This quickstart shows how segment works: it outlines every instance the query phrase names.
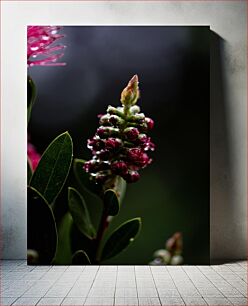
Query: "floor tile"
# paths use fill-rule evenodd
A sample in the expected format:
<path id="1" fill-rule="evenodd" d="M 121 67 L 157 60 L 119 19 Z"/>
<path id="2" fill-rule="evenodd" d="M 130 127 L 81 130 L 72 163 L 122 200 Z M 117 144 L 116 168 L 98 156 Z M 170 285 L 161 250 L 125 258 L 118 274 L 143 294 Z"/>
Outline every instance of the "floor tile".
<path id="1" fill-rule="evenodd" d="M 89 297 L 110 297 L 108 298 L 114 297 L 115 287 L 110 288 L 106 288 L 102 287 L 104 288 L 92 288 L 89 293 L 88 296 Z"/>
<path id="2" fill-rule="evenodd" d="M 248 305 L 248 301 L 247 298 L 228 298 L 229 301 L 234 305 L 240 305 L 238 306 Z"/>
<path id="3" fill-rule="evenodd" d="M 183 299 L 186 305 L 198 306 L 207 305 L 207 304 L 203 298 L 195 297 L 183 297 Z"/>
<path id="4" fill-rule="evenodd" d="M 185 304 L 181 298 L 176 298 L 162 297 L 164 298 L 160 298 L 161 304 L 163 306 L 169 306 L 178 305 L 182 306 L 180 305 L 185 305 Z"/>
<path id="5" fill-rule="evenodd" d="M 143 298 L 139 297 L 138 299 L 139 303 L 139 306 L 157 306 L 161 305 L 159 298 L 152 298 L 146 297 L 148 298 Z"/>
<path id="6" fill-rule="evenodd" d="M 157 290 L 160 298 L 161 297 L 180 297 L 180 295 L 177 289 L 173 289 L 161 288 L 157 288 Z"/>
<path id="7" fill-rule="evenodd" d="M 63 300 L 63 298 L 42 298 L 37 305 L 51 306 L 53 305 L 57 306 L 61 304 Z"/>
<path id="8" fill-rule="evenodd" d="M 116 288 L 115 295 L 115 297 L 128 297 L 132 298 L 133 297 L 137 297 L 137 292 L 136 288 Z"/>
<path id="9" fill-rule="evenodd" d="M 0 305 L 3 306 L 11 305 L 17 298 L 12 298 L 8 297 L 4 298 L 6 297 L 1 297 L 0 301 Z"/>
<path id="10" fill-rule="evenodd" d="M 115 305 L 124 306 L 128 305 L 131 306 L 138 305 L 138 298 L 128 298 L 120 297 L 116 297 L 115 300 Z"/>
<path id="11" fill-rule="evenodd" d="M 61 305 L 74 306 L 74 305 L 83 306 L 85 302 L 85 298 L 65 298 L 62 303 Z"/>
<path id="12" fill-rule="evenodd" d="M 28 297 L 22 298 L 23 297 L 19 298 L 11 305 L 22 305 L 27 306 L 36 305 L 40 299 L 41 298 L 33 298 L 35 297 L 29 298 Z"/>
<path id="13" fill-rule="evenodd" d="M 157 297 L 158 295 L 157 291 L 155 287 L 147 288 L 138 287 L 137 289 L 138 291 L 138 297 Z"/>
<path id="14" fill-rule="evenodd" d="M 87 298 L 84 305 L 90 306 L 94 305 L 101 306 L 107 305 L 105 306 L 112 306 L 114 303 L 114 298 Z"/>
<path id="15" fill-rule="evenodd" d="M 216 305 L 221 306 L 232 305 L 232 304 L 228 299 L 223 297 L 224 298 L 210 298 L 206 297 L 208 298 L 204 298 L 208 305 L 213 306 L 218 306 Z"/>

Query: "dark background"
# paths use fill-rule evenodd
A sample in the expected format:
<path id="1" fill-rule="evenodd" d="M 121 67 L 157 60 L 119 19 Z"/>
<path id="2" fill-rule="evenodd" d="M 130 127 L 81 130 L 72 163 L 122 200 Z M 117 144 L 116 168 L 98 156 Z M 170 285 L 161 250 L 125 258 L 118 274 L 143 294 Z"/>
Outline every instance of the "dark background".
<path id="1" fill-rule="evenodd" d="M 136 241 L 125 251 L 118 256 L 105 263 L 112 264 L 146 264 L 151 260 L 154 250 L 163 248 L 166 240 L 176 231 L 182 232 L 184 241 L 183 255 L 185 264 L 209 264 L 209 33 L 209 27 L 125 26 L 74 26 L 67 26 L 60 31 L 67 36 L 60 41 L 67 45 L 63 59 L 68 64 L 64 67 L 35 67 L 30 69 L 29 73 L 35 82 L 38 90 L 38 94 L 29 129 L 32 143 L 37 147 L 38 151 L 42 153 L 51 140 L 67 129 L 72 136 L 74 144 L 74 157 L 90 159 L 90 151 L 86 148 L 87 138 L 93 136 L 98 125 L 97 114 L 104 113 L 108 105 L 118 106 L 121 92 L 131 77 L 137 73 L 140 80 L 141 98 L 138 103 L 145 114 L 155 120 L 155 126 L 151 134 L 157 150 L 151 154 L 155 162 L 142 171 L 140 182 L 128 185 L 126 196 L 119 215 L 114 219 L 108 232 L 127 219 L 140 216 L 142 220 L 142 230 Z M 97 227 L 101 208 L 100 201 L 86 193 L 85 195 L 92 218 Z M 57 206 L 57 214 L 61 217 L 67 208 L 65 193 L 61 194 Z"/>

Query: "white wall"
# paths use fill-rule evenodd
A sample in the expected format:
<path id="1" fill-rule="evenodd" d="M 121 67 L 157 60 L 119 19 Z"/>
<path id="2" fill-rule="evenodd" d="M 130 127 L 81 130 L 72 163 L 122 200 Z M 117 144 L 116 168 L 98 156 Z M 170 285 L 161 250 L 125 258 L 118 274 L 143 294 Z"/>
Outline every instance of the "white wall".
<path id="1" fill-rule="evenodd" d="M 246 236 L 247 231 L 246 222 L 247 215 L 246 208 L 246 150 L 247 146 L 246 129 L 247 94 L 246 83 L 247 70 L 246 55 L 246 1 L 153 1 L 121 2 L 107 1 L 97 2 L 79 1 L 2 1 L 2 52 L 1 56 L 2 70 L 1 87 L 2 91 L 1 108 L 1 227 L 3 231 L 2 242 L 3 258 L 26 258 L 26 252 L 26 100 L 26 24 L 91 25 L 100 24 L 143 25 L 147 24 L 166 25 L 210 25 L 213 32 L 217 33 L 220 38 L 213 34 L 211 53 L 211 207 L 211 257 L 217 259 L 245 258 L 247 249 Z"/>

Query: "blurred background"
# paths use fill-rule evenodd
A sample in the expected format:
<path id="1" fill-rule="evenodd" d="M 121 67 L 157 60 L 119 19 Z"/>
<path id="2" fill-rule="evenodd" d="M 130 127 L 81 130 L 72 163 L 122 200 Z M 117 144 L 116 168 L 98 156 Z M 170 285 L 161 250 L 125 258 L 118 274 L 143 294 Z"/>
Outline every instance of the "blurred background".
<path id="1" fill-rule="evenodd" d="M 144 113 L 156 122 L 151 135 L 157 149 L 152 153 L 153 163 L 141 172 L 140 182 L 128 185 L 126 196 L 119 215 L 112 222 L 107 235 L 124 220 L 140 216 L 142 220 L 142 230 L 136 241 L 125 251 L 116 257 L 106 262 L 106 264 L 148 264 L 154 251 L 164 247 L 165 241 L 177 231 L 182 233 L 184 242 L 183 255 L 185 264 L 209 264 L 209 27 L 125 26 L 66 26 L 60 31 L 67 36 L 61 40 L 67 46 L 63 60 L 68 64 L 64 67 L 32 67 L 28 72 L 37 86 L 37 98 L 33 111 L 29 131 L 31 141 L 41 154 L 49 143 L 59 134 L 68 130 L 73 138 L 74 148 L 74 157 L 88 159 L 92 156 L 86 146 L 88 138 L 93 136 L 98 125 L 97 114 L 104 113 L 108 105 L 119 106 L 120 94 L 133 74 L 138 74 L 140 82 L 141 98 L 138 103 Z M 84 193 L 95 226 L 97 226 L 101 210 L 101 203 L 94 196 Z M 59 220 L 67 210 L 66 190 L 59 197 L 56 207 L 56 213 Z M 73 173 L 68 180 L 73 183 Z"/>

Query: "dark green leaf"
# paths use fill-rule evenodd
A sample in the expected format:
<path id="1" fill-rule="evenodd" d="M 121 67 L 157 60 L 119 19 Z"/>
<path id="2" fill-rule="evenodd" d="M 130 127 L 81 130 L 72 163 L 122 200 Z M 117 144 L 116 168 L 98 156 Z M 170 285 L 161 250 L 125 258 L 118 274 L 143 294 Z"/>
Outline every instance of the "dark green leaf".
<path id="1" fill-rule="evenodd" d="M 68 201 L 69 209 L 71 213 L 73 220 L 77 227 L 80 232 L 90 239 L 94 238 L 96 233 L 90 219 L 89 213 L 84 200 L 81 194 L 75 189 L 69 186 L 68 191 Z"/>
<path id="2" fill-rule="evenodd" d="M 105 191 L 104 196 L 104 206 L 106 213 L 107 214 L 111 216 L 115 216 L 118 214 L 120 207 L 119 201 L 118 199 L 115 191 L 111 189 L 109 189 Z"/>
<path id="3" fill-rule="evenodd" d="M 30 181 L 32 176 L 33 172 L 30 160 L 29 159 L 28 157 L 27 164 L 27 183 L 28 185 Z"/>
<path id="4" fill-rule="evenodd" d="M 38 260 L 39 264 L 50 264 L 55 256 L 57 245 L 57 233 L 55 221 L 53 213 L 50 207 L 46 201 L 38 191 L 33 188 L 28 187 L 27 213 L 28 224 L 27 233 L 27 247 L 28 249 L 38 253 Z"/>
<path id="5" fill-rule="evenodd" d="M 105 190 L 111 189 L 114 190 L 120 203 L 121 204 L 124 198 L 126 189 L 126 182 L 121 176 L 117 176 L 117 174 L 115 177 L 105 183 Z"/>
<path id="6" fill-rule="evenodd" d="M 60 192 L 65 182 L 69 172 L 72 160 L 73 149 L 72 140 L 68 132 L 65 132 L 53 140 L 46 150 L 42 156 L 40 161 L 33 175 L 31 180 L 30 185 L 38 190 L 50 204 L 53 202 Z"/>
<path id="7" fill-rule="evenodd" d="M 72 264 L 75 265 L 87 265 L 91 264 L 90 260 L 88 256 L 85 251 L 81 250 L 76 251 L 73 255 L 72 260 Z"/>
<path id="8" fill-rule="evenodd" d="M 107 241 L 103 249 L 102 254 L 102 260 L 105 260 L 115 256 L 128 247 L 130 243 L 132 243 L 139 232 L 141 227 L 141 219 L 139 218 L 136 218 L 129 220 L 121 225 L 120 227 L 115 230 Z"/>
<path id="9" fill-rule="evenodd" d="M 36 95 L 36 88 L 34 83 L 32 79 L 28 75 L 27 86 L 27 123 L 29 122 L 31 115 L 33 105 L 35 101 Z"/>
<path id="10" fill-rule="evenodd" d="M 75 176 L 77 179 L 81 187 L 82 187 L 89 192 L 94 194 L 96 195 L 100 195 L 101 191 L 102 191 L 101 186 L 90 180 L 90 178 L 89 174 L 84 171 L 83 166 L 86 161 L 81 159 L 74 159 L 74 163 L 73 168 Z"/>
<path id="11" fill-rule="evenodd" d="M 72 217 L 70 213 L 66 213 L 60 222 L 57 227 L 58 229 L 58 245 L 56 255 L 54 260 L 53 263 L 54 264 L 66 265 L 71 264 L 72 253 L 71 248 L 71 239 L 70 241 L 71 235 L 71 230 L 73 223 Z"/>

